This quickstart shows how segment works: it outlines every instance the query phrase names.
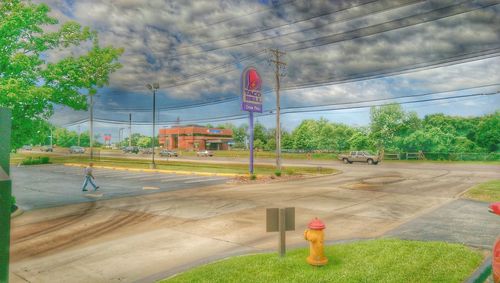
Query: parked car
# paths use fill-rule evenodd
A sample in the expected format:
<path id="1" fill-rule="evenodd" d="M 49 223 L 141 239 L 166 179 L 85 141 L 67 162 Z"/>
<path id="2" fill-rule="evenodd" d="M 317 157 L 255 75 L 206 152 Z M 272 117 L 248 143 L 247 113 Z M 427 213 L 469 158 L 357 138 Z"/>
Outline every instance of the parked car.
<path id="1" fill-rule="evenodd" d="M 346 164 L 354 162 L 365 162 L 371 165 L 373 164 L 374 165 L 378 164 L 381 160 L 380 156 L 372 154 L 366 151 L 353 151 L 348 154 L 342 154 L 338 155 L 338 159 L 343 161 Z"/>
<path id="2" fill-rule="evenodd" d="M 210 157 L 214 155 L 212 151 L 206 150 L 201 150 L 203 151 L 199 151 L 195 154 L 197 154 L 197 156 L 202 157 L 207 157 L 211 156 Z"/>
<path id="3" fill-rule="evenodd" d="M 123 150 L 124 153 L 136 153 L 136 155 L 139 151 L 139 148 L 136 146 L 126 146 L 128 147 L 124 147 Z"/>
<path id="4" fill-rule="evenodd" d="M 28 145 L 24 145 L 22 148 L 22 150 L 28 151 L 32 151 L 32 146 Z"/>
<path id="5" fill-rule="evenodd" d="M 164 149 L 160 151 L 160 155 L 162 156 L 173 157 L 178 157 L 178 153 L 174 151 Z"/>
<path id="6" fill-rule="evenodd" d="M 143 148 L 145 149 L 141 149 L 141 153 L 144 154 L 152 154 L 152 152 L 153 152 L 151 148 Z"/>
<path id="7" fill-rule="evenodd" d="M 85 148 L 78 146 L 71 146 L 69 149 L 69 153 L 81 154 L 85 153 Z"/>
<path id="8" fill-rule="evenodd" d="M 41 151 L 46 152 L 53 152 L 53 147 L 49 146 L 42 146 L 41 149 Z"/>

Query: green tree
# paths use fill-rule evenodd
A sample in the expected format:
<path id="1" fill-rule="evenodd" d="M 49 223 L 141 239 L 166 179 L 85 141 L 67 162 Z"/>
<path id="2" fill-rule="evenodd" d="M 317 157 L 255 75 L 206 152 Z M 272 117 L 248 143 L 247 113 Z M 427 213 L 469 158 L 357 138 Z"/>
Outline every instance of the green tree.
<path id="1" fill-rule="evenodd" d="M 53 104 L 62 104 L 78 110 L 86 109 L 86 96 L 79 92 L 84 88 L 91 94 L 108 82 L 110 73 L 121 66 L 116 62 L 123 50 L 110 47 L 100 48 L 97 39 L 97 33 L 92 31 L 88 27 L 83 28 L 77 23 L 70 21 L 63 24 L 57 31 L 49 32 L 50 27 L 58 23 L 57 19 L 48 16 L 50 9 L 44 3 L 39 5 L 17 0 L 3 0 L 0 4 L 0 105 L 11 109 L 13 117 L 12 124 L 12 148 L 17 148 L 30 141 L 32 137 L 40 134 L 37 126 L 53 114 Z M 70 48 L 90 40 L 94 41 L 89 53 L 77 58 L 68 57 L 56 62 L 47 62 L 45 53 L 64 48 Z"/>
<path id="2" fill-rule="evenodd" d="M 397 133 L 401 130 L 404 125 L 405 119 L 405 113 L 402 108 L 399 104 L 390 104 L 382 106 L 378 107 L 372 107 L 370 112 L 371 124 L 370 122 L 371 133 L 371 137 L 375 142 L 378 147 L 383 147 L 392 150 L 397 149 L 395 142 L 395 138 Z"/>
<path id="3" fill-rule="evenodd" d="M 500 151 L 500 111 L 496 111 L 494 114 L 483 116 L 477 127 L 477 131 L 475 133 L 475 139 L 478 145 L 486 149 L 491 152 Z"/>
<path id="4" fill-rule="evenodd" d="M 241 125 L 241 126 L 233 128 L 233 139 L 237 148 L 244 148 L 247 136 L 248 126 L 246 125 Z"/>
<path id="5" fill-rule="evenodd" d="M 137 146 L 144 148 L 151 147 L 151 138 L 146 136 L 140 136 L 137 141 Z"/>

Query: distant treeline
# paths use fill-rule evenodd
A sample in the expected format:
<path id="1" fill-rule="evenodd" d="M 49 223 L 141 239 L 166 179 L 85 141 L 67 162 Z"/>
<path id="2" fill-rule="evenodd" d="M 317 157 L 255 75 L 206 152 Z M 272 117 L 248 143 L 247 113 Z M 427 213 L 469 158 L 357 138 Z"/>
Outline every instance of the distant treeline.
<path id="1" fill-rule="evenodd" d="M 420 119 L 415 112 L 405 112 L 399 104 L 371 108 L 369 127 L 357 127 L 331 122 L 323 118 L 318 120 L 305 120 L 291 132 L 282 131 L 282 150 L 305 151 L 324 150 L 337 152 L 351 150 L 368 150 L 377 151 L 383 149 L 387 152 L 414 152 L 421 151 L 425 152 L 456 153 L 479 153 L 500 152 L 500 111 L 479 117 L 460 117 L 437 114 L 428 115 Z M 254 129 L 254 147 L 263 150 L 275 150 L 275 128 L 265 128 L 261 123 L 256 123 Z M 233 138 L 236 148 L 245 148 L 248 144 L 247 125 L 236 126 L 229 123 L 218 125 L 206 125 L 210 127 L 229 128 L 233 129 Z M 59 146 L 67 147 L 78 144 L 78 133 L 60 128 L 53 130 L 53 143 Z M 41 134 L 32 138 L 32 144 L 49 144 L 50 125 L 45 124 Z M 132 137 L 132 145 L 147 147 L 151 145 L 151 138 L 135 133 Z M 89 146 L 89 135 L 83 131 L 80 135 L 80 146 Z M 122 140 L 122 146 L 128 145 L 128 136 Z M 97 134 L 96 141 L 100 138 Z"/>
<path id="2" fill-rule="evenodd" d="M 400 152 L 466 152 L 473 153 L 500 152 L 500 111 L 479 117 L 460 117 L 437 114 L 428 115 L 421 119 L 417 116 L 416 112 L 405 112 L 398 103 L 384 106 L 372 108 L 370 114 L 370 124 L 366 127 L 355 127 L 337 123 L 332 123 L 325 119 L 313 120 L 305 120 L 291 132 L 282 131 L 282 148 L 294 150 L 324 150 L 335 151 L 358 150 L 380 150 Z M 275 150 L 275 128 L 267 129 L 261 123 L 256 123 L 254 133 L 255 140 L 254 144 L 255 148 L 266 150 Z M 243 125 L 239 127 L 229 124 L 217 125 L 217 127 L 233 128 L 234 133 L 233 137 L 237 147 L 244 148 L 246 144 L 247 126 Z"/>

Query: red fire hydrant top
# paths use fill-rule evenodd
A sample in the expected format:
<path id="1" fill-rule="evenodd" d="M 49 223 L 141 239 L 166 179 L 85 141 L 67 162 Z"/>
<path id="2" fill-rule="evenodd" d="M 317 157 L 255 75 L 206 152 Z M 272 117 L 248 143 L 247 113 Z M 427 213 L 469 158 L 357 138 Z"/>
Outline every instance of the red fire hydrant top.
<path id="1" fill-rule="evenodd" d="M 308 228 L 314 230 L 322 230 L 326 228 L 325 224 L 320 220 L 318 218 L 314 218 L 316 219 L 311 220 L 309 224 L 308 223 Z"/>
<path id="2" fill-rule="evenodd" d="M 494 213 L 495 214 L 500 215 L 500 202 L 498 202 L 490 204 L 489 209 L 490 207 L 490 212 Z"/>

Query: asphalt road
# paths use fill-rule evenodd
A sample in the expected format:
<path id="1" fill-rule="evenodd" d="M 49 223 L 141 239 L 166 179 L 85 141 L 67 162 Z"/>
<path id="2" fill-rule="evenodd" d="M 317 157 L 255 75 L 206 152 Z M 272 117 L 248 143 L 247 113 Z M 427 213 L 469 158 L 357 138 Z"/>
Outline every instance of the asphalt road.
<path id="1" fill-rule="evenodd" d="M 197 188 L 226 182 L 229 178 L 217 176 L 183 175 L 117 170 L 94 168 L 94 174 L 97 185 L 101 187 L 94 193 L 91 184 L 87 185 L 88 192 L 81 192 L 84 178 L 84 168 L 60 165 L 42 165 L 34 166 L 12 167 L 11 172 L 13 183 L 13 194 L 16 198 L 19 206 L 25 210 L 65 205 L 83 202 L 90 202 L 101 200 L 140 195 L 184 189 Z"/>
<path id="2" fill-rule="evenodd" d="M 446 240 L 452 242 L 473 239 L 474 246 L 489 247 L 500 226 L 500 219 L 483 210 L 484 204 L 459 200 L 460 195 L 471 186 L 500 176 L 500 166 L 457 164 L 411 163 L 385 163 L 375 166 L 360 164 L 343 165 L 336 163 L 335 167 L 344 172 L 338 175 L 264 184 L 215 184 L 211 186 L 123 197 L 29 211 L 12 221 L 11 282 L 152 282 L 199 264 L 233 255 L 276 250 L 278 233 L 265 233 L 265 209 L 271 207 L 296 207 L 296 231 L 287 232 L 287 243 L 291 246 L 307 246 L 302 233 L 312 218 L 318 217 L 326 223 L 326 241 L 331 241 L 392 236 L 407 238 Z M 57 186 L 66 173 L 49 172 L 43 173 L 52 176 L 53 186 Z M 81 175 L 77 174 L 70 190 L 78 194 Z M 481 236 L 474 237 L 474 232 L 482 226 L 488 228 L 481 230 Z M 109 184 L 101 183 L 111 186 L 118 178 L 109 177 Z M 127 186 L 129 181 L 123 181 L 122 186 Z M 458 229 L 449 229 L 459 223 Z M 150 184 L 144 180 L 141 185 Z M 464 213 L 452 213 L 459 210 Z"/>

